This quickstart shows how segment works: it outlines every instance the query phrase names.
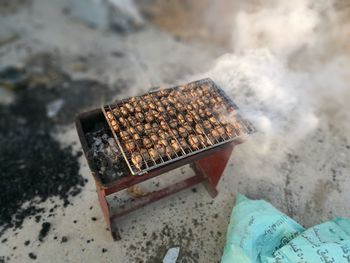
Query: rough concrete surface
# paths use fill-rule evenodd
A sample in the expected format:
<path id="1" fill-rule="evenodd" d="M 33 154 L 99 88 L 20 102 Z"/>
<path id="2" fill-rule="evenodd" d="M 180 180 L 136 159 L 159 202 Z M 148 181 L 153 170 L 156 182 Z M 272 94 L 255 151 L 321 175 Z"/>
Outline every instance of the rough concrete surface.
<path id="1" fill-rule="evenodd" d="M 34 218 L 25 220 L 21 229 L 6 231 L 1 238 L 0 249 L 0 260 L 13 262 L 66 262 L 161 262 L 170 247 L 180 247 L 178 262 L 219 262 L 225 241 L 225 235 L 230 213 L 233 206 L 235 193 L 240 192 L 251 198 L 264 198 L 305 226 L 310 226 L 337 216 L 350 217 L 349 192 L 346 188 L 349 184 L 350 142 L 349 135 L 338 122 L 321 116 L 318 127 L 300 141 L 270 165 L 269 156 L 259 159 L 260 165 L 245 165 L 246 158 L 257 158 L 249 152 L 254 146 L 254 137 L 235 149 L 218 187 L 219 193 L 215 199 L 211 198 L 202 185 L 183 191 L 123 217 L 116 222 L 122 237 L 122 241 L 114 242 L 108 230 L 98 203 L 94 183 L 84 156 L 79 157 L 81 175 L 89 180 L 80 194 L 71 198 L 71 205 L 56 209 L 53 216 L 45 218 L 38 224 Z M 39 53 L 48 53 L 57 59 L 59 65 L 74 80 L 89 79 L 103 83 L 103 87 L 88 89 L 91 103 L 82 103 L 80 111 L 90 109 L 116 98 L 140 93 L 155 85 L 168 85 L 180 83 L 194 75 L 209 70 L 212 62 L 225 51 L 220 47 L 201 42 L 183 42 L 149 24 L 139 31 L 126 35 L 119 35 L 114 32 L 91 29 L 66 14 L 64 1 L 34 0 L 31 5 L 0 17 L 1 37 L 6 40 L 0 47 L 0 65 L 23 65 L 25 61 Z M 55 136 L 63 146 L 72 145 L 75 152 L 81 150 L 73 122 L 76 108 L 60 118 Z M 42 242 L 37 238 L 45 220 L 51 224 Z M 187 175 L 191 172 L 185 167 L 171 172 L 172 177 Z M 80 94 L 71 93 L 71 97 L 85 96 L 83 90 Z M 9 97 L 6 90 L 0 94 Z M 51 205 L 48 200 L 42 207 Z M 99 96 L 98 89 L 104 90 Z"/>

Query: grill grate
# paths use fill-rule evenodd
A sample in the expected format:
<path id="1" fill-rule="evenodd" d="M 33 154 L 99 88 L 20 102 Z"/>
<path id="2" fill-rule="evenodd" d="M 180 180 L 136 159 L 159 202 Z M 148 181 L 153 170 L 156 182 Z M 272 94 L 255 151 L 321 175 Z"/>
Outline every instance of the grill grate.
<path id="1" fill-rule="evenodd" d="M 109 105 L 103 106 L 102 110 L 132 174 L 141 175 L 151 170 L 205 150 L 227 143 L 252 133 L 254 129 L 252 125 L 240 116 L 238 108 L 226 94 L 209 79 L 204 79 L 181 86 L 150 92 L 141 96 L 128 98 Z"/>

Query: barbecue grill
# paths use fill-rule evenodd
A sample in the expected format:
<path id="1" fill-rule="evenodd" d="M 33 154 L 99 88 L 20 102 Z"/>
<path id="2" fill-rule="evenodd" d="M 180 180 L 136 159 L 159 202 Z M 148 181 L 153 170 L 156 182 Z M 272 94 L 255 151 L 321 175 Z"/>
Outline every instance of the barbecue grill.
<path id="1" fill-rule="evenodd" d="M 230 156 L 234 146 L 243 142 L 246 136 L 254 132 L 253 126 L 246 120 L 242 118 L 238 108 L 228 96 L 210 79 L 204 79 L 172 88 L 156 90 L 143 95 L 124 99 L 108 105 L 102 106 L 100 110 L 84 113 L 78 116 L 76 122 L 78 133 L 91 170 L 95 178 L 99 200 L 107 222 L 115 239 L 119 237 L 117 229 L 111 225 L 111 221 L 149 203 L 194 185 L 200 182 L 204 182 L 210 194 L 214 197 L 217 193 L 216 187 Z M 102 122 L 106 125 L 117 143 L 118 147 L 129 170 L 129 175 L 115 182 L 104 184 L 99 177 L 86 141 L 86 134 L 91 128 L 92 122 Z M 134 206 L 121 209 L 112 216 L 105 196 L 112 194 L 186 164 L 190 164 L 196 175 L 173 185 L 151 193 L 141 198 Z"/>

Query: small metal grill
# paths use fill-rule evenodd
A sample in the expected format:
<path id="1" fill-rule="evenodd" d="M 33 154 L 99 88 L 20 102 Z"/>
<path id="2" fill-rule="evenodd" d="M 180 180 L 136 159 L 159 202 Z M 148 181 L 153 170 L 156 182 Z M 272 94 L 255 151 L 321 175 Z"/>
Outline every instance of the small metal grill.
<path id="1" fill-rule="evenodd" d="M 254 128 L 248 121 L 243 119 L 238 112 L 238 108 L 226 94 L 210 79 L 205 79 L 172 88 L 154 91 L 140 96 L 128 98 L 109 105 L 103 106 L 102 110 L 132 175 L 141 175 L 151 170 L 179 160 L 200 152 L 231 142 L 254 132 Z"/>

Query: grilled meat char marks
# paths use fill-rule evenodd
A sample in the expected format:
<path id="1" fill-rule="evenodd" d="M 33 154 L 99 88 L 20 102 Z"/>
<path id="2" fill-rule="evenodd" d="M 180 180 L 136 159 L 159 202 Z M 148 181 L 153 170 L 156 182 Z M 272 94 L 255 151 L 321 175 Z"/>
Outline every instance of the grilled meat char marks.
<path id="1" fill-rule="evenodd" d="M 140 170 L 160 163 L 210 146 L 241 134 L 243 127 L 237 120 L 235 110 L 230 104 L 226 103 L 218 91 L 204 84 L 204 85 L 192 87 L 190 84 L 172 89 L 166 89 L 151 93 L 138 97 L 133 97 L 119 102 L 106 111 L 106 115 L 112 128 L 117 136 L 126 154 L 126 156 L 137 169 Z"/>

